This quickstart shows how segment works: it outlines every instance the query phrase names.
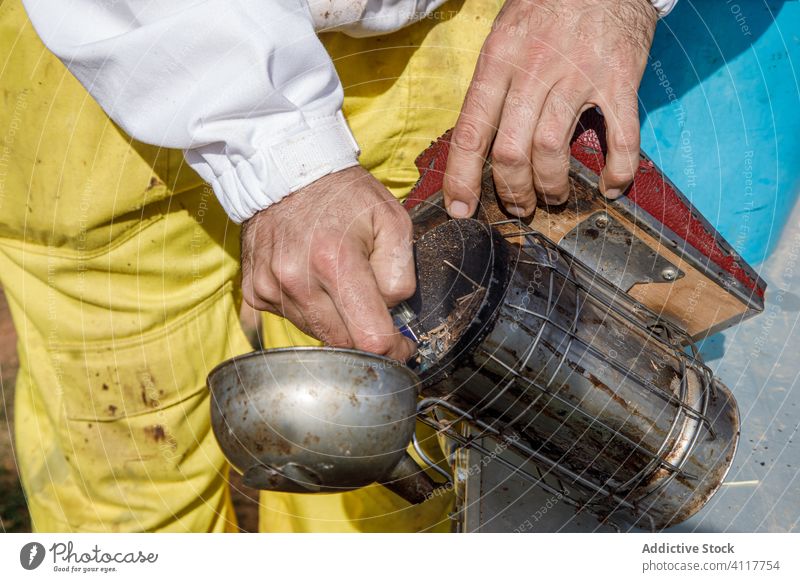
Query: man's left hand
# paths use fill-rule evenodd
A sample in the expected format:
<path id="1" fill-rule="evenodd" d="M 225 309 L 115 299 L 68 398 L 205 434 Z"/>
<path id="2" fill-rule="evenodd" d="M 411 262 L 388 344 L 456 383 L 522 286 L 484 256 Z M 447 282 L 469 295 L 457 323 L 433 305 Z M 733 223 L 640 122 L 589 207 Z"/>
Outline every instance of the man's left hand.
<path id="1" fill-rule="evenodd" d="M 569 142 L 581 113 L 595 105 L 602 109 L 607 127 L 608 154 L 599 185 L 608 198 L 619 197 L 632 180 L 639 163 L 639 129 L 637 91 L 646 63 L 658 15 L 649 0 L 507 0 L 486 40 L 453 135 L 444 184 L 446 208 L 452 217 L 471 216 L 477 208 L 483 163 L 491 155 L 495 184 L 499 196 L 509 214 L 521 217 L 533 214 L 537 193 L 549 204 L 562 204 L 569 195 Z"/>

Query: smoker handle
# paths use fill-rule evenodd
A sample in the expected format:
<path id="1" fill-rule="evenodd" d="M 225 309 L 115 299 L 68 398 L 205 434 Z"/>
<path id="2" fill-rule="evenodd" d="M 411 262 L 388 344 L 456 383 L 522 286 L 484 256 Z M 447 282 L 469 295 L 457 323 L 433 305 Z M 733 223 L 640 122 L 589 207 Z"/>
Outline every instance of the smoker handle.
<path id="1" fill-rule="evenodd" d="M 440 486 L 430 478 L 408 453 L 405 453 L 398 463 L 386 477 L 378 482 L 405 500 L 414 505 L 419 504 L 433 497 L 436 491 Z"/>

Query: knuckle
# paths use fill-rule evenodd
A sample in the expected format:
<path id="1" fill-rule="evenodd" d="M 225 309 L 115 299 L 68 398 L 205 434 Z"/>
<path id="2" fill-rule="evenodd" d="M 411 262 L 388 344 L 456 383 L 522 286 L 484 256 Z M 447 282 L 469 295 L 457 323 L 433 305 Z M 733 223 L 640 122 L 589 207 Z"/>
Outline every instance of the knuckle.
<path id="1" fill-rule="evenodd" d="M 639 152 L 640 146 L 640 139 L 638 127 L 634 126 L 625 126 L 620 128 L 614 133 L 613 142 L 613 148 L 625 154 L 634 154 Z"/>
<path id="2" fill-rule="evenodd" d="M 304 269 L 302 263 L 292 259 L 285 257 L 272 262 L 271 269 L 279 286 L 291 291 L 295 291 L 302 288 L 303 283 L 307 277 Z"/>
<path id="3" fill-rule="evenodd" d="M 503 49 L 503 43 L 496 33 L 496 30 L 492 30 L 488 35 L 484 41 L 481 50 L 481 55 L 493 56 Z"/>
<path id="4" fill-rule="evenodd" d="M 451 197 L 461 200 L 465 200 L 476 195 L 472 188 L 463 177 L 454 175 L 453 173 L 448 173 L 444 176 L 443 187 L 444 191 Z"/>
<path id="5" fill-rule="evenodd" d="M 534 136 L 533 143 L 534 147 L 537 152 L 549 155 L 556 155 L 564 152 L 566 148 L 566 142 L 562 134 L 561 127 L 553 124 L 540 124 L 537 128 Z"/>
<path id="6" fill-rule="evenodd" d="M 547 173 L 541 172 L 536 175 L 536 191 L 547 199 L 548 197 L 561 196 L 569 192 L 569 172 L 567 164 L 562 166 L 548 168 Z"/>
<path id="7" fill-rule="evenodd" d="M 344 333 L 342 329 L 328 320 L 324 320 L 317 315 L 315 316 L 311 310 L 306 310 L 309 314 L 307 317 L 313 334 L 319 339 L 332 346 L 337 347 L 349 348 L 353 347 L 353 343 L 348 334 Z"/>
<path id="8" fill-rule="evenodd" d="M 401 242 L 410 242 L 413 234 L 413 222 L 407 210 L 402 206 L 398 204 L 393 204 L 390 206 L 392 214 L 391 217 L 394 222 L 394 227 Z"/>
<path id="9" fill-rule="evenodd" d="M 517 89 L 513 90 L 509 90 L 504 103 L 504 111 L 503 115 L 510 114 L 518 122 L 528 122 L 526 125 L 535 117 L 536 109 L 534 105 L 533 98 L 526 92 Z M 515 127 L 510 127 L 509 130 L 514 131 Z"/>
<path id="10" fill-rule="evenodd" d="M 243 286 L 242 291 L 242 297 L 246 304 L 258 310 L 263 308 L 263 303 L 257 292 L 253 286 Z"/>
<path id="11" fill-rule="evenodd" d="M 517 206 L 521 204 L 519 197 L 516 193 L 511 190 L 504 188 L 497 188 L 497 196 L 503 203 L 517 205 Z"/>
<path id="12" fill-rule="evenodd" d="M 390 352 L 394 346 L 394 343 L 392 337 L 388 335 L 373 334 L 365 337 L 356 343 L 358 348 L 376 354 L 384 355 Z"/>
<path id="13" fill-rule="evenodd" d="M 413 295 L 416 289 L 416 282 L 413 276 L 409 276 L 405 277 L 399 278 L 397 280 L 393 281 L 386 291 L 385 295 L 385 299 L 390 302 L 395 303 L 399 302 Z"/>
<path id="14" fill-rule="evenodd" d="M 270 303 L 273 298 L 273 287 L 267 283 L 262 279 L 257 279 L 250 288 L 248 293 L 254 300 L 258 300 Z"/>
<path id="15" fill-rule="evenodd" d="M 526 69 L 530 71 L 538 71 L 544 68 L 552 58 L 554 50 L 550 44 L 540 40 L 527 43 L 524 48 L 524 61 L 526 64 Z"/>
<path id="16" fill-rule="evenodd" d="M 486 146 L 484 138 L 481 132 L 473 121 L 462 119 L 455 128 L 451 140 L 452 144 L 459 150 L 472 154 L 483 154 L 486 150 Z"/>
<path id="17" fill-rule="evenodd" d="M 500 28 L 496 28 L 486 37 L 481 50 L 481 60 L 487 61 L 493 65 L 501 65 L 506 62 L 509 56 L 509 46 L 508 39 L 502 34 L 503 30 Z"/>
<path id="18" fill-rule="evenodd" d="M 269 306 L 277 303 L 279 299 L 279 294 L 276 289 L 274 284 L 266 277 L 255 277 L 243 284 L 242 291 L 244 300 L 250 305 L 257 309 L 264 310 Z"/>
<path id="19" fill-rule="evenodd" d="M 492 154 L 492 160 L 493 164 L 514 169 L 529 166 L 530 164 L 525 151 L 520 145 L 507 139 L 501 139 L 493 145 Z"/>
<path id="20" fill-rule="evenodd" d="M 547 100 L 544 107 L 544 112 L 547 116 L 562 121 L 563 125 L 571 124 L 579 107 L 578 101 L 580 101 L 578 92 L 567 88 L 562 88 L 557 91 L 553 91 Z"/>
<path id="21" fill-rule="evenodd" d="M 334 276 L 338 269 L 339 263 L 340 245 L 338 241 L 327 238 L 318 241 L 310 256 L 310 263 L 316 272 L 323 275 Z"/>
<path id="22" fill-rule="evenodd" d="M 526 207 L 532 204 L 535 204 L 535 194 L 533 190 L 532 184 L 529 191 L 522 191 L 518 189 L 508 188 L 497 188 L 497 197 L 505 204 L 510 204 L 519 207 Z"/>

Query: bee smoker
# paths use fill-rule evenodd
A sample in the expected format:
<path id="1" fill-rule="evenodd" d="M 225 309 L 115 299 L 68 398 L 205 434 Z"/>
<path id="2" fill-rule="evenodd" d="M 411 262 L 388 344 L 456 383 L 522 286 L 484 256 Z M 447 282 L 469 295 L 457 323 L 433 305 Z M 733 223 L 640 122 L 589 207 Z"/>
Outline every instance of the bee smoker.
<path id="1" fill-rule="evenodd" d="M 718 489 L 732 463 L 739 436 L 739 415 L 734 397 L 701 360 L 695 342 L 763 311 L 766 284 L 643 153 L 633 184 L 624 197 L 610 203 L 599 193 L 598 178 L 604 164 L 605 132 L 601 114 L 593 110 L 582 115 L 571 144 L 570 199 L 561 207 L 541 206 L 527 222 L 509 218 L 498 205 L 489 161 L 484 171 L 482 202 L 474 221 L 449 221 L 442 207 L 442 185 L 449 147 L 449 132 L 416 159 L 421 177 L 406 203 L 414 222 L 419 285 L 400 322 L 420 343 L 419 356 L 413 366 L 422 381 L 418 418 L 448 437 L 455 450 L 454 463 L 459 521 L 477 504 L 482 494 L 465 487 L 469 450 L 497 462 L 546 491 L 611 525 L 657 530 L 677 524 L 699 511 Z"/>
<path id="2" fill-rule="evenodd" d="M 704 505 L 721 483 L 733 459 L 739 432 L 739 416 L 734 397 L 685 346 L 686 335 L 608 283 L 585 265 L 532 229 L 515 233 L 523 242 L 515 246 L 488 224 L 473 220 L 447 221 L 426 232 L 416 243 L 416 257 L 420 280 L 417 294 L 406 304 L 414 314 L 405 324 L 420 342 L 419 356 L 413 365 L 422 381 L 422 397 L 418 408 L 420 419 L 462 446 L 476 446 L 481 437 L 491 437 L 535 465 L 536 473 L 523 472 L 529 479 L 602 518 L 647 529 L 659 529 L 684 520 Z M 454 427 L 461 420 L 474 429 L 468 438 Z"/>

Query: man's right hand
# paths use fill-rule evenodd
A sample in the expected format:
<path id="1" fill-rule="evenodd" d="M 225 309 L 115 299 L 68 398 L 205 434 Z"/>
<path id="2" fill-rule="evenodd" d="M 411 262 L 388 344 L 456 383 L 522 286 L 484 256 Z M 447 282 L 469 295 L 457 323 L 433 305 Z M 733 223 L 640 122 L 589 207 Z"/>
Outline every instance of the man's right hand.
<path id="1" fill-rule="evenodd" d="M 336 347 L 352 347 L 406 361 L 414 352 L 416 347 L 395 328 L 387 308 L 411 296 L 416 286 L 412 247 L 412 226 L 408 214 L 385 187 L 362 167 L 353 167 L 325 177 L 297 191 L 257 214 L 244 223 L 242 233 L 243 298 L 256 309 L 282 315 L 306 333 Z"/>

